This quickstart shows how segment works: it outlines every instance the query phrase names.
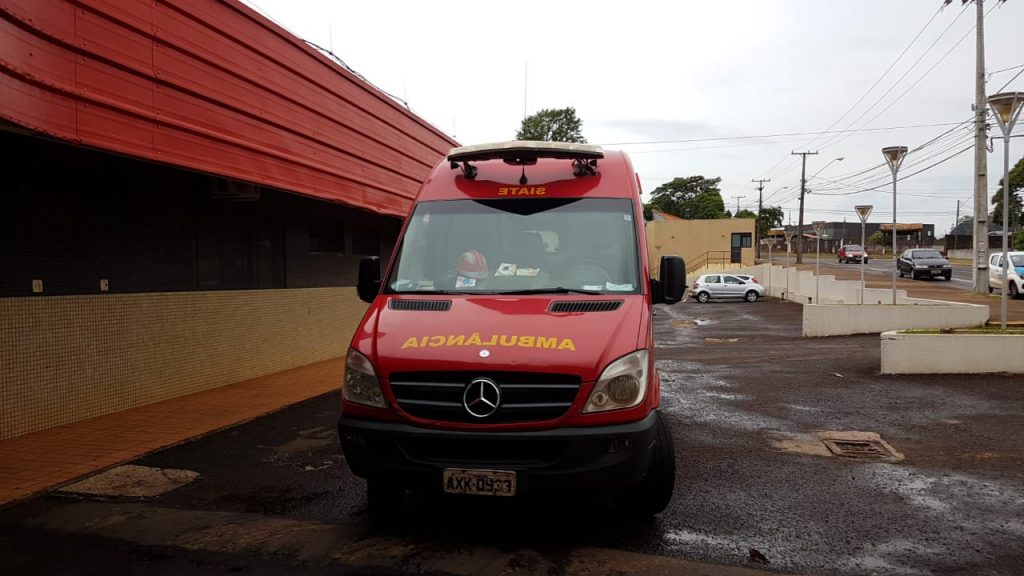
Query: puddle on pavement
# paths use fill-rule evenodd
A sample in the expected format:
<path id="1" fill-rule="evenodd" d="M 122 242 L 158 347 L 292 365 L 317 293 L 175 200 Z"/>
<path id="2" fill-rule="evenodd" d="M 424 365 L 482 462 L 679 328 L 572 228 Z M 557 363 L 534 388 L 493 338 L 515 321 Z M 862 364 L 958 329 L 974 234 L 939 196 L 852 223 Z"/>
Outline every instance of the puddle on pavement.
<path id="1" fill-rule="evenodd" d="M 153 498 L 189 483 L 199 477 L 199 473 L 188 470 L 155 468 L 135 465 L 126 465 L 116 467 L 62 488 L 57 492 L 69 494 L 129 498 Z"/>
<path id="2" fill-rule="evenodd" d="M 712 325 L 718 322 L 714 320 L 696 318 L 698 319 L 675 319 L 671 321 L 671 326 L 674 328 L 681 329 L 692 328 L 696 326 L 703 326 Z"/>

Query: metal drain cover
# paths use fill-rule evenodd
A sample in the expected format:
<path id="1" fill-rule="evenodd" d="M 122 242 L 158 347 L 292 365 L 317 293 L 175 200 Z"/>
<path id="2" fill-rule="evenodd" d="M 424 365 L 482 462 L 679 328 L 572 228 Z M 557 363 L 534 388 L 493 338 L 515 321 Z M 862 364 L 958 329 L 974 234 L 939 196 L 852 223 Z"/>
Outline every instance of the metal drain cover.
<path id="1" fill-rule="evenodd" d="M 866 432 L 824 432 L 819 434 L 822 441 L 832 454 L 840 457 L 859 460 L 882 461 L 893 462 L 902 460 L 904 456 L 896 451 L 876 433 Z"/>

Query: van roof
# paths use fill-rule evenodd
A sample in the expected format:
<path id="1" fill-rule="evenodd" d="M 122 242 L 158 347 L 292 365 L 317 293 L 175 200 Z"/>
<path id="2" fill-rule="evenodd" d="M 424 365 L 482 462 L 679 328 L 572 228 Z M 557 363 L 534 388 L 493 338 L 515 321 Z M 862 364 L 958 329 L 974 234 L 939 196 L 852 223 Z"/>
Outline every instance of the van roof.
<path id="1" fill-rule="evenodd" d="M 436 165 L 417 196 L 417 201 L 449 200 L 470 198 L 483 199 L 554 197 L 573 197 L 636 198 L 639 194 L 638 180 L 628 156 L 620 151 L 602 150 L 600 146 L 575 144 L 510 141 L 511 142 L 456 148 Z"/>

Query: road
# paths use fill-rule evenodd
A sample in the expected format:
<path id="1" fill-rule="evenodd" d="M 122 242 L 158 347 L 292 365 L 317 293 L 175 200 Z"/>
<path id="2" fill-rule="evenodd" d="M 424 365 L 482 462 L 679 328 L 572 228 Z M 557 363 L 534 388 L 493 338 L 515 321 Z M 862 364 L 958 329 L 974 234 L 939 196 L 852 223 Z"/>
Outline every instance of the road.
<path id="1" fill-rule="evenodd" d="M 972 276 L 972 267 L 969 265 L 952 263 L 953 278 L 948 282 L 940 279 L 926 281 L 935 284 L 944 284 L 948 287 L 969 291 L 973 287 Z M 888 259 L 870 259 L 864 266 L 865 277 L 866 281 L 881 281 L 887 279 L 891 282 L 893 261 Z M 841 270 L 845 272 L 852 272 L 859 278 L 860 264 L 852 263 L 840 264 L 834 255 L 826 255 L 822 254 L 819 264 L 822 270 L 827 270 L 831 273 L 836 270 Z M 815 254 L 804 254 L 804 264 L 813 268 L 819 260 Z M 795 256 L 783 257 L 773 256 L 772 261 L 777 264 L 795 262 Z"/>
<path id="2" fill-rule="evenodd" d="M 1024 408 L 1024 388 L 1015 376 L 880 376 L 878 336 L 800 338 L 800 306 L 769 299 L 756 303 L 685 303 L 656 309 L 657 367 L 663 378 L 663 405 L 676 442 L 678 469 L 676 493 L 667 511 L 649 523 L 630 523 L 609 514 L 605 499 L 556 495 L 512 501 L 420 498 L 409 501 L 404 525 L 377 531 L 367 523 L 364 484 L 349 473 L 338 450 L 335 428 L 337 393 L 321 396 L 251 422 L 140 458 L 135 465 L 197 471 L 199 479 L 160 496 L 143 498 L 49 495 L 0 510 L 0 561 L 8 573 L 243 574 L 566 574 L 755 574 L 760 571 L 857 576 L 872 574 L 958 574 L 1015 575 L 1024 573 Z M 853 460 L 832 456 L 816 435 L 822 431 L 879 433 L 904 459 L 894 462 Z M 770 564 L 750 563 L 749 549 L 761 550 Z"/>

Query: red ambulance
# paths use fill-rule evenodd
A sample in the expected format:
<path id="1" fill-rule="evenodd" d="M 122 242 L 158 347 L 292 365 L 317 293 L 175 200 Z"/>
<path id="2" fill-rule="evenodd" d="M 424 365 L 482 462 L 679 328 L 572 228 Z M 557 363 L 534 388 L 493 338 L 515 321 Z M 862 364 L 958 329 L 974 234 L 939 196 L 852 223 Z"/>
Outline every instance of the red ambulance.
<path id="1" fill-rule="evenodd" d="M 352 340 L 347 356 L 339 434 L 346 459 L 354 474 L 366 479 L 371 517 L 393 516 L 401 508 L 407 488 L 505 498 L 544 488 L 597 489 L 613 494 L 628 512 L 649 516 L 665 509 L 674 488 L 675 458 L 671 435 L 659 407 L 659 377 L 654 365 L 652 304 L 679 302 L 686 286 L 684 262 L 677 256 L 662 257 L 658 279 L 650 278 L 643 214 L 637 177 L 626 154 L 586 144 L 516 141 L 454 148 L 423 183 L 384 275 L 377 257 L 360 262 L 358 293 L 370 306 Z"/>

